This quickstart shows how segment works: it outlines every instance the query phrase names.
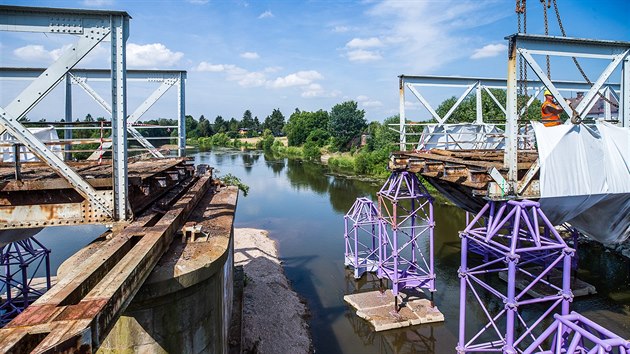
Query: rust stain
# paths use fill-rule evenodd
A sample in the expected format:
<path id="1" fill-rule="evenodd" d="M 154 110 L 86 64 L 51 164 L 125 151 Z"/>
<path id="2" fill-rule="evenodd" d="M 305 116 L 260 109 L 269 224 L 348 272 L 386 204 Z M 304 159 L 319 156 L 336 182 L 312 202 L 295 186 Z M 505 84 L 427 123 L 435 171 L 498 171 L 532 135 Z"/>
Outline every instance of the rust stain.
<path id="1" fill-rule="evenodd" d="M 92 319 L 104 308 L 107 303 L 107 299 L 97 299 L 99 300 L 80 301 L 78 304 L 66 306 L 64 310 L 55 318 L 55 321 L 77 320 L 84 319 Z"/>

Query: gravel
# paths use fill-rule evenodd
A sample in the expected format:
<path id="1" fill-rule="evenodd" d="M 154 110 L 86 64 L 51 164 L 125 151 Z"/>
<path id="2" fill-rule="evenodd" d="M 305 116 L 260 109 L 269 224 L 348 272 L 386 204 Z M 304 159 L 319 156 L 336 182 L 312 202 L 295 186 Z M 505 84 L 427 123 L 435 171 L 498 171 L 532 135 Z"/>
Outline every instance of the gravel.
<path id="1" fill-rule="evenodd" d="M 291 288 L 282 268 L 275 241 L 269 238 L 267 231 L 255 229 L 235 229 L 235 265 L 243 265 L 245 274 L 244 289 L 242 334 L 243 340 L 242 345 L 243 353 L 292 353 L 296 354 L 312 352 L 312 342 L 307 322 L 308 309 L 305 304 Z"/>

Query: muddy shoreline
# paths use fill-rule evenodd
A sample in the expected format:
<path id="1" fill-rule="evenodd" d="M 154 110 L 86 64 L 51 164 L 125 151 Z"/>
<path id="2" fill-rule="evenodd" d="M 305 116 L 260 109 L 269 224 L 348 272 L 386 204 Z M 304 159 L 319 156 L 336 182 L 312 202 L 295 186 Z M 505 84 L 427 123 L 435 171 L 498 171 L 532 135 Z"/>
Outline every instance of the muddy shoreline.
<path id="1" fill-rule="evenodd" d="M 245 228 L 236 228 L 234 232 L 234 266 L 243 266 L 245 275 L 243 293 L 242 339 L 241 347 L 243 353 L 309 353 L 313 351 L 311 335 L 307 321 L 309 312 L 304 300 L 300 298 L 292 288 L 284 273 L 275 241 L 268 237 L 268 232 L 264 230 Z"/>

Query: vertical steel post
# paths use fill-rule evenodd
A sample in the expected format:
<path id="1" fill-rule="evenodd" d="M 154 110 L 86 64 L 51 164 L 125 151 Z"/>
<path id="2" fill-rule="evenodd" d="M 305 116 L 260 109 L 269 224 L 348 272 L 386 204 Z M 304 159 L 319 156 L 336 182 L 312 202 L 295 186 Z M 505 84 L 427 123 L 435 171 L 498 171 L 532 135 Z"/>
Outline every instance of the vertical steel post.
<path id="1" fill-rule="evenodd" d="M 404 77 L 400 75 L 399 82 L 399 125 L 400 123 L 399 129 L 400 139 L 399 137 L 400 145 L 400 151 L 406 151 L 406 129 L 405 122 L 406 124 L 405 107 L 405 96 Z"/>
<path id="2" fill-rule="evenodd" d="M 610 102 L 609 102 L 611 98 L 610 91 L 610 87 L 606 87 L 604 91 L 604 94 L 607 100 L 604 101 L 604 119 L 608 121 L 612 119 L 611 106 Z"/>
<path id="3" fill-rule="evenodd" d="M 619 116 L 618 120 L 620 121 L 623 127 L 630 127 L 630 58 L 626 58 L 622 63 L 622 67 L 621 72 L 622 76 L 621 81 L 620 103 L 618 112 Z"/>
<path id="4" fill-rule="evenodd" d="M 117 220 L 126 220 L 131 217 L 128 207 L 127 200 L 128 189 L 127 182 L 127 123 L 126 90 L 126 43 L 128 36 L 128 30 L 129 20 L 126 16 L 111 15 L 111 57 L 112 113 L 111 129 L 112 147 L 113 173 L 114 199 L 114 218 Z"/>
<path id="5" fill-rule="evenodd" d="M 517 171 L 517 151 L 518 145 L 517 141 L 518 123 L 517 98 L 517 74 L 516 70 L 517 64 L 517 42 L 516 37 L 511 37 L 509 43 L 508 69 L 507 82 L 507 97 L 506 108 L 507 112 L 505 153 L 504 162 L 504 168 L 508 168 L 508 182 L 511 186 L 511 190 L 515 190 L 516 184 L 518 180 Z"/>
<path id="6" fill-rule="evenodd" d="M 477 124 L 481 124 L 484 122 L 483 121 L 482 90 L 481 84 L 482 83 L 478 82 L 476 88 L 476 122 Z"/>
<path id="7" fill-rule="evenodd" d="M 72 133 L 71 124 L 73 120 L 72 115 L 72 79 L 70 73 L 66 73 L 65 78 L 65 122 L 67 123 L 66 127 L 64 131 L 64 140 L 68 140 L 72 139 Z M 65 160 L 70 161 L 72 158 L 72 154 L 71 150 L 72 146 L 69 142 L 64 146 L 65 152 Z"/>
<path id="8" fill-rule="evenodd" d="M 183 72 L 179 74 L 178 87 L 178 114 L 179 118 L 178 125 L 178 156 L 181 157 L 186 156 L 186 125 L 185 102 L 185 82 L 186 76 Z"/>

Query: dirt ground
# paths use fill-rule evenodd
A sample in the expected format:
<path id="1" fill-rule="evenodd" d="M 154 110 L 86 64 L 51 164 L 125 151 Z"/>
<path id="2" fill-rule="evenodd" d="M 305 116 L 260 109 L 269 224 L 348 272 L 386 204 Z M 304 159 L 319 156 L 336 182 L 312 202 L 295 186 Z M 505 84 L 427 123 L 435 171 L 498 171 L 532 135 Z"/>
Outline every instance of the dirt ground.
<path id="1" fill-rule="evenodd" d="M 267 231 L 255 229 L 235 229 L 234 260 L 235 265 L 243 265 L 245 274 L 243 302 L 242 345 L 243 353 L 291 353 L 295 354 L 312 352 L 312 342 L 307 322 L 308 310 L 305 304 L 292 289 L 281 266 L 275 241 L 269 238 Z"/>
<path id="2" fill-rule="evenodd" d="M 261 137 L 256 137 L 252 138 L 240 138 L 238 139 L 242 142 L 246 142 L 250 144 L 255 146 L 258 141 L 262 139 Z M 288 146 L 288 141 L 286 137 L 277 137 L 276 140 L 279 140 L 284 146 Z"/>

